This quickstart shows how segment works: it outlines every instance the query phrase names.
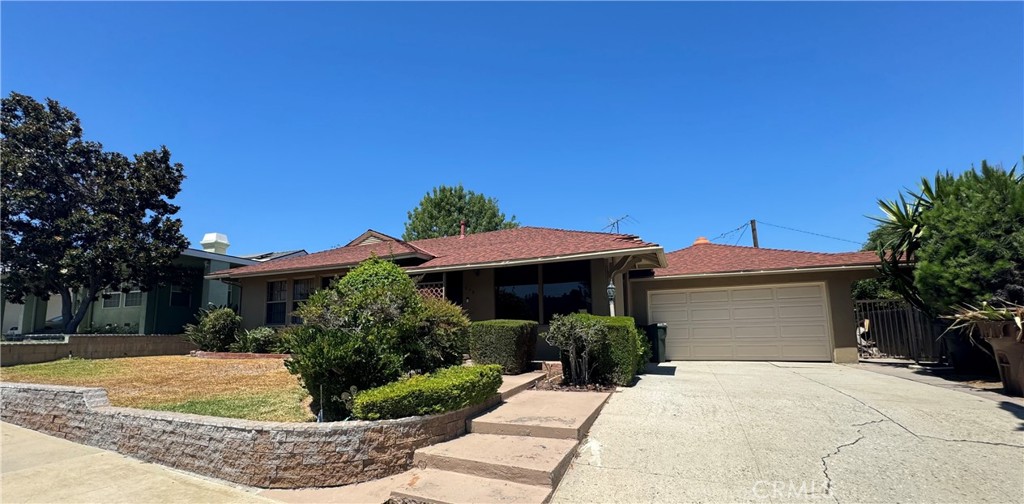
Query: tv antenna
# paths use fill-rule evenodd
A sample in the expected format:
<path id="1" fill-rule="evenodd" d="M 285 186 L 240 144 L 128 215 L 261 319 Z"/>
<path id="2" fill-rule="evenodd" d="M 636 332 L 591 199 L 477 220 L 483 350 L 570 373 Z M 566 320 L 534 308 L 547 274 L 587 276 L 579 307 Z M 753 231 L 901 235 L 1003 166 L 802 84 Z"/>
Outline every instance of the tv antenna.
<path id="1" fill-rule="evenodd" d="M 630 216 L 631 215 L 626 214 L 616 219 L 609 218 L 609 224 L 601 229 L 605 231 L 613 232 L 618 234 L 620 231 L 620 225 L 624 222 L 630 222 L 637 223 L 638 221 Z"/>

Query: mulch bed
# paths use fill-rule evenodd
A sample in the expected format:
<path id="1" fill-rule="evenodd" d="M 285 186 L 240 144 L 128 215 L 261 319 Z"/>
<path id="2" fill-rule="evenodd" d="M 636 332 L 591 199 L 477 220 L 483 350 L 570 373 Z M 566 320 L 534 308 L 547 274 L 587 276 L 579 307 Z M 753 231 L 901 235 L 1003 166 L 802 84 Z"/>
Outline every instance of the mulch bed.
<path id="1" fill-rule="evenodd" d="M 603 392 L 614 391 L 617 387 L 613 385 L 604 385 L 592 384 L 584 387 L 560 384 L 549 381 L 541 381 L 536 384 L 534 388 L 538 390 L 563 391 L 568 392 Z"/>

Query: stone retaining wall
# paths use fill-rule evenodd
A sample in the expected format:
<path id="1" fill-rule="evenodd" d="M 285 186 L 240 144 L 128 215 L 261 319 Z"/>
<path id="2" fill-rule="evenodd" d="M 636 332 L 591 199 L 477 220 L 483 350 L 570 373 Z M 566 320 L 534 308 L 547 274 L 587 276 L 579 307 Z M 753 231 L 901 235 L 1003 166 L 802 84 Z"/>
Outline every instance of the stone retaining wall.
<path id="1" fill-rule="evenodd" d="M 498 395 L 483 404 L 440 415 L 393 420 L 316 423 L 261 422 L 115 407 L 110 406 L 105 389 L 28 384 L 2 383 L 0 387 L 0 420 L 80 443 L 114 451 L 143 460 L 237 483 L 266 488 L 292 488 L 345 485 L 377 479 L 407 470 L 411 467 L 414 451 L 418 448 L 452 439 L 465 433 L 467 420 L 500 402 Z"/>
<path id="2" fill-rule="evenodd" d="M 92 359 L 168 355 L 186 355 L 197 347 L 181 335 L 86 334 L 65 335 L 64 341 L 25 341 L 0 343 L 0 366 L 48 362 L 71 356 Z"/>

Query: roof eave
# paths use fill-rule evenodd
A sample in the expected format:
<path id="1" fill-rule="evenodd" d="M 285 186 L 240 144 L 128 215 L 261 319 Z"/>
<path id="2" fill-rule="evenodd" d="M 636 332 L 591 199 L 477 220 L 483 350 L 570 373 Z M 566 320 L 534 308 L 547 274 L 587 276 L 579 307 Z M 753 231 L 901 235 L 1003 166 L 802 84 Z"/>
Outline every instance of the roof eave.
<path id="1" fill-rule="evenodd" d="M 366 260 L 364 259 L 359 261 L 311 267 L 284 268 L 252 272 L 234 273 L 230 270 L 223 270 L 206 275 L 204 278 L 209 279 L 232 278 L 241 278 L 267 276 L 286 274 L 325 271 L 330 270 L 351 268 Z M 425 257 L 420 253 L 409 253 L 403 254 L 388 255 L 388 259 L 402 259 L 413 258 L 430 259 L 430 256 Z M 258 264 L 267 264 L 265 263 L 255 263 Z"/>
<path id="2" fill-rule="evenodd" d="M 426 273 L 500 267 L 548 263 L 582 259 L 592 259 L 630 255 L 647 252 L 655 253 L 661 268 L 665 265 L 664 250 L 659 246 L 649 246 L 640 248 L 623 249 L 575 254 L 570 254 L 501 261 L 494 261 L 475 263 L 467 263 L 454 265 L 431 267 L 406 267 L 406 271 L 418 273 Z"/>
<path id="3" fill-rule="evenodd" d="M 632 279 L 632 281 L 649 281 L 703 278 L 730 277 L 739 276 L 754 276 L 778 274 L 807 273 L 818 273 L 872 270 L 877 268 L 878 264 L 862 264 L 860 265 L 853 265 L 799 268 L 774 269 L 770 270 L 754 270 L 723 272 L 695 273 L 689 274 L 657 276 L 642 278 Z"/>

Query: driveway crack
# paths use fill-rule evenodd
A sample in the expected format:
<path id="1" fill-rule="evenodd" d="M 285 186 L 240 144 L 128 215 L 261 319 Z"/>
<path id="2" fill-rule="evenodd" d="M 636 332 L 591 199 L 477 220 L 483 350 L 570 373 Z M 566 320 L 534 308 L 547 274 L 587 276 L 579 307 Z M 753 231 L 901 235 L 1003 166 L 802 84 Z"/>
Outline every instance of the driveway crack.
<path id="1" fill-rule="evenodd" d="M 820 381 L 814 379 L 802 374 L 791 371 L 792 373 L 825 387 L 849 398 L 874 411 L 889 421 L 898 426 L 902 429 L 916 438 L 920 440 L 920 436 L 899 422 L 877 408 L 866 403 L 860 399 L 842 390 L 838 389 Z"/>
<path id="2" fill-rule="evenodd" d="M 1001 446 L 1015 448 L 1024 448 L 1024 445 L 1020 445 L 1008 443 L 975 440 L 961 439 L 950 439 L 927 435 L 921 435 L 920 437 L 942 441 L 957 443 L 969 443 L 996 446 Z"/>
<path id="3" fill-rule="evenodd" d="M 838 498 L 833 491 L 833 481 L 829 472 L 828 459 L 835 455 L 839 454 L 843 448 L 853 446 L 865 438 L 858 429 L 859 437 L 853 441 L 839 445 L 835 450 L 821 457 L 821 461 L 823 468 L 823 473 L 826 480 L 826 494 L 832 497 L 834 501 L 838 504 L 839 502 Z M 872 424 L 876 422 L 868 422 Z"/>
<path id="4" fill-rule="evenodd" d="M 750 454 L 759 478 L 764 481 L 764 477 L 751 442 L 746 430 L 742 425 L 743 422 L 738 422 L 740 430 L 742 432 Z M 715 379 L 719 387 L 728 400 L 734 416 L 736 417 L 738 421 L 740 420 L 737 410 L 731 396 L 722 384 L 717 374 L 709 369 L 710 373 Z M 770 495 L 768 498 L 769 502 L 775 502 Z"/>

